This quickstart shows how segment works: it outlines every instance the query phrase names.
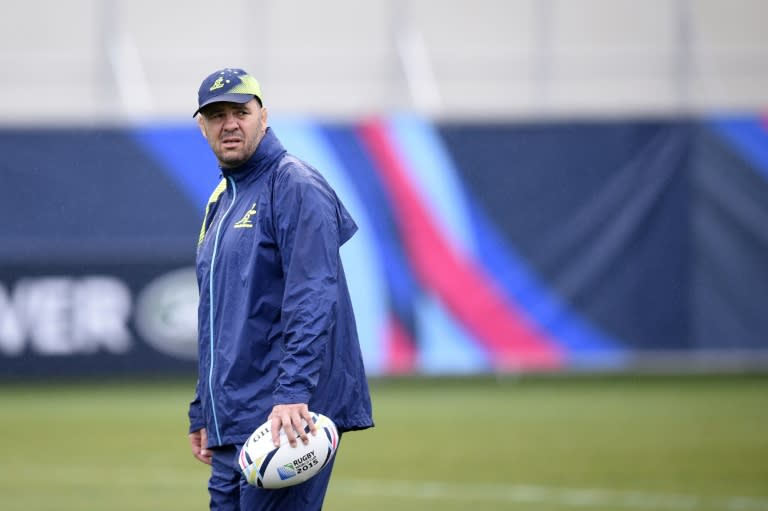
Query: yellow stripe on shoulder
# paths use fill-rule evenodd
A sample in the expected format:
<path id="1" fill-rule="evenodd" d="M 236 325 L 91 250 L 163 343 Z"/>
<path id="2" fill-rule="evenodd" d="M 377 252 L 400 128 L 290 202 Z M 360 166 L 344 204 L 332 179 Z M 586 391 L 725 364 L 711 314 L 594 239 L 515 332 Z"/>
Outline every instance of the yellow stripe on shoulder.
<path id="1" fill-rule="evenodd" d="M 208 216 L 212 205 L 216 203 L 219 199 L 221 195 L 226 189 L 226 179 L 222 179 L 213 191 L 208 200 L 205 211 L 204 217 L 199 236 L 198 245 L 200 245 L 205 237 L 207 224 L 208 224 Z"/>
<path id="2" fill-rule="evenodd" d="M 227 183 L 226 179 L 222 178 L 212 193 L 208 200 L 208 205 L 217 202 L 220 196 L 226 189 L 226 183 Z"/>

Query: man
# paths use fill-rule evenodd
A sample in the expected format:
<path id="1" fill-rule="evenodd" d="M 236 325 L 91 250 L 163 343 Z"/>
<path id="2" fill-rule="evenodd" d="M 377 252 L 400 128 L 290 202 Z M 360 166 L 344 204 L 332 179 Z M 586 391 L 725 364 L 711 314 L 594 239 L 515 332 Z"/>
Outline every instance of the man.
<path id="1" fill-rule="evenodd" d="M 258 425 L 271 419 L 273 443 L 279 445 L 279 431 L 283 429 L 291 445 L 309 440 L 301 422 L 304 418 L 316 434 L 309 410 L 332 418 L 341 432 L 372 427 L 371 404 L 350 300 L 338 248 L 356 232 L 356 225 L 332 189 L 314 168 L 287 153 L 269 126 L 259 83 L 242 69 L 223 69 L 208 76 L 200 85 L 196 115 L 202 133 L 219 162 L 222 180 L 209 199 L 197 249 L 197 275 L 200 293 L 199 314 L 199 371 L 196 394 L 189 408 L 191 448 L 196 459 L 213 466 L 208 486 L 211 510 L 280 511 L 321 509 L 333 464 L 303 484 L 279 490 L 266 490 L 247 485 L 238 470 L 237 459 L 239 448 Z"/>

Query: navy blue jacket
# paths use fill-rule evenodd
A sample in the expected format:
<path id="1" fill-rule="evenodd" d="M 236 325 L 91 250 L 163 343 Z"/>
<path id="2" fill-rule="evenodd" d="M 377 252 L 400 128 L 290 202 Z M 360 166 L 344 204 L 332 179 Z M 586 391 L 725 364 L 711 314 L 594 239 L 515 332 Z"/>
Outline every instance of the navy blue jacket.
<path id="1" fill-rule="evenodd" d="M 373 426 L 369 393 L 350 299 L 338 248 L 355 234 L 357 226 L 329 185 L 315 169 L 289 154 L 269 128 L 251 159 L 236 169 L 222 169 L 223 179 L 209 200 L 198 246 L 197 275 L 200 293 L 199 312 L 199 372 L 195 399 L 189 407 L 190 430 L 208 429 L 208 447 L 242 443 L 268 416 L 274 404 L 308 403 L 310 410 L 330 416 L 341 432 Z"/>

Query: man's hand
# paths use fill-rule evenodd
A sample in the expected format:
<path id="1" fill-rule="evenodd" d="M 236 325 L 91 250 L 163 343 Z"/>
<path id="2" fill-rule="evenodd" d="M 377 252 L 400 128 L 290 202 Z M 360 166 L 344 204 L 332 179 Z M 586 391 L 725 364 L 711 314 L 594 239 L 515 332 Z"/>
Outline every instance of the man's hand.
<path id="1" fill-rule="evenodd" d="M 190 442 L 193 455 L 196 458 L 200 461 L 209 465 L 212 465 L 212 452 L 206 448 L 207 444 L 207 432 L 205 428 L 200 429 L 200 430 L 193 432 L 188 435 Z"/>
<path id="2" fill-rule="evenodd" d="M 303 428 L 301 419 L 303 418 L 309 426 L 311 433 L 316 436 L 316 427 L 311 417 L 306 403 L 298 403 L 296 404 L 285 404 L 275 405 L 269 417 L 271 423 L 272 441 L 277 448 L 280 444 L 279 436 L 281 428 L 285 431 L 290 444 L 294 448 L 297 444 L 297 432 L 305 446 L 309 440 L 307 435 Z"/>

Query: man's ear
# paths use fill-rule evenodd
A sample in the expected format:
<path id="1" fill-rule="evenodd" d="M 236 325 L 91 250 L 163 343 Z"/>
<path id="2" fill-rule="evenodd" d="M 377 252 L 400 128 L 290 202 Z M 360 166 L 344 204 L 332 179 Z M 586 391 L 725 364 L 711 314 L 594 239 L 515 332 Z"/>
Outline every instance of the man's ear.
<path id="1" fill-rule="evenodd" d="M 202 114 L 198 114 L 197 119 L 198 125 L 203 136 L 207 141 L 208 138 L 203 116 Z"/>
<path id="2" fill-rule="evenodd" d="M 268 112 L 266 107 L 262 107 L 261 110 L 262 124 L 265 131 L 268 125 Z"/>

